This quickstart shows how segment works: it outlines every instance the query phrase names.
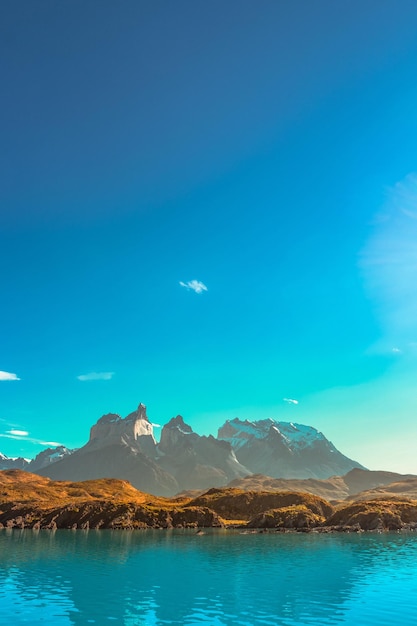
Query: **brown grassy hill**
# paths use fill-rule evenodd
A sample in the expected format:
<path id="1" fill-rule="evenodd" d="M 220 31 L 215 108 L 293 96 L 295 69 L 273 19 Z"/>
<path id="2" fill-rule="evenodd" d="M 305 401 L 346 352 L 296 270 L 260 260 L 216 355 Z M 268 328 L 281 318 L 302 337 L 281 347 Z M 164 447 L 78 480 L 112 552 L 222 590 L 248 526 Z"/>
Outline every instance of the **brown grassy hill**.
<path id="1" fill-rule="evenodd" d="M 303 504 L 295 505 L 273 509 L 262 512 L 250 519 L 247 525 L 250 528 L 286 529 L 298 530 L 303 529 L 310 529 L 320 527 L 325 523 L 325 517 L 321 515 L 316 514 Z"/>
<path id="2" fill-rule="evenodd" d="M 246 491 L 230 488 L 214 488 L 190 501 L 190 505 L 208 507 L 225 519 L 250 520 L 255 516 L 268 510 L 292 506 L 303 506 L 310 511 L 324 519 L 333 513 L 334 509 L 327 501 L 322 498 L 306 493 L 278 492 Z"/>
<path id="3" fill-rule="evenodd" d="M 222 488 L 212 489 L 194 499 L 184 497 L 171 499 L 153 496 L 137 490 L 126 481 L 114 479 L 103 479 L 78 482 L 56 481 L 17 470 L 0 471 L 0 524 L 11 527 L 32 528 L 140 528 L 218 526 L 230 520 L 246 522 L 270 509 L 288 509 L 286 519 L 290 520 L 294 507 L 305 516 L 305 511 L 310 522 L 321 523 L 333 512 L 333 508 L 326 500 L 310 494 L 283 492 L 248 492 L 243 490 Z M 292 528 L 298 525 L 288 521 Z"/>
<path id="4" fill-rule="evenodd" d="M 403 497 L 417 500 L 417 478 L 411 478 L 409 479 L 396 482 L 363 491 L 347 498 L 347 500 L 361 501 L 366 500 L 370 500 L 378 498 L 385 499 L 385 500 L 394 498 Z"/>
<path id="5" fill-rule="evenodd" d="M 30 528 L 157 528 L 217 526 L 221 525 L 218 515 L 206 507 L 188 506 L 189 499 L 171 499 L 155 497 L 137 490 L 126 481 L 114 479 L 89 480 L 81 482 L 53 481 L 49 479 L 18 470 L 0 471 L 0 526 Z"/>
<path id="6" fill-rule="evenodd" d="M 394 482 L 411 479 L 417 479 L 417 475 L 407 474 L 401 474 L 392 472 L 377 470 L 364 470 L 356 468 L 346 474 L 343 479 L 348 489 L 349 495 L 357 494 L 363 491 L 373 489 L 381 486 L 388 485 Z"/>
<path id="7" fill-rule="evenodd" d="M 401 492 L 407 487 L 410 494 L 414 494 L 417 484 L 416 479 L 390 484 L 391 495 L 400 494 L 395 497 L 344 503 L 336 509 L 323 498 L 307 493 L 283 491 L 249 491 L 233 488 L 214 488 L 194 498 L 170 498 L 156 497 L 137 490 L 128 481 L 113 479 L 90 480 L 81 482 L 55 481 L 19 470 L 0 471 L 0 527 L 19 528 L 99 528 L 122 529 L 147 528 L 192 528 L 230 525 L 231 521 L 253 528 L 289 529 L 302 530 L 317 529 L 322 531 L 354 528 L 366 530 L 395 530 L 405 528 L 417 529 L 417 500 L 404 498 Z"/>
<path id="8" fill-rule="evenodd" d="M 0 472 L 0 503 L 15 502 L 57 505 L 78 501 L 104 500 L 102 499 L 116 500 L 121 502 L 130 501 L 140 504 L 147 502 L 151 499 L 156 502 L 165 502 L 165 498 L 157 498 L 136 490 L 128 481 L 113 479 L 88 480 L 82 482 L 56 481 L 20 470 L 6 470 Z"/>
<path id="9" fill-rule="evenodd" d="M 258 474 L 234 480 L 226 486 L 251 491 L 284 491 L 310 493 L 331 501 L 341 501 L 352 497 L 359 493 L 369 490 L 377 489 L 388 484 L 411 480 L 417 480 L 417 475 L 404 475 L 392 472 L 367 470 L 355 468 L 343 476 L 334 476 L 327 479 L 278 479 Z M 388 488 L 387 493 L 391 492 Z"/>
<path id="10" fill-rule="evenodd" d="M 404 499 L 400 499 L 362 501 L 344 506 L 339 509 L 326 520 L 326 526 L 357 526 L 364 530 L 397 530 L 408 526 L 413 528 L 417 527 L 417 501 Z"/>
<path id="11" fill-rule="evenodd" d="M 240 479 L 235 479 L 226 486 L 247 491 L 282 491 L 309 493 L 330 500 L 344 500 L 349 494 L 349 489 L 344 481 L 343 477 L 335 476 L 328 479 L 286 479 L 274 478 L 260 474 L 256 474 Z"/>

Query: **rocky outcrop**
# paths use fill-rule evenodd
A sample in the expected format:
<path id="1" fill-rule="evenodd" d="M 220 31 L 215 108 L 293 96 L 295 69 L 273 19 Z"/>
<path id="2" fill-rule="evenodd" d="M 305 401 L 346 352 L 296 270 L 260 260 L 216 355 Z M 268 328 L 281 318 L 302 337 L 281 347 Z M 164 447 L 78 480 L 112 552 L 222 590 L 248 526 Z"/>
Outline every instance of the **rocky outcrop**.
<path id="1" fill-rule="evenodd" d="M 379 500 L 375 500 L 360 502 L 343 507 L 338 510 L 326 520 L 326 526 L 331 527 L 357 527 L 363 530 L 398 530 L 404 528 L 417 528 L 417 501 L 409 500 Z"/>
<path id="2" fill-rule="evenodd" d="M 46 511 L 38 507 L 31 507 L 27 505 L 19 505 L 4 507 L 0 514 L 0 527 L 25 529 L 129 529 L 192 528 L 221 527 L 222 523 L 216 513 L 207 508 L 202 507 L 164 508 L 153 508 L 130 503 L 123 504 L 104 501 L 102 502 L 87 502 L 67 505 L 55 508 Z"/>
<path id="3" fill-rule="evenodd" d="M 322 525 L 325 521 L 325 517 L 312 511 L 304 505 L 294 505 L 275 509 L 271 509 L 258 514 L 249 521 L 247 525 L 248 528 L 273 529 L 286 529 L 295 530 L 316 528 Z"/>
<path id="4" fill-rule="evenodd" d="M 194 506 L 205 506 L 215 511 L 223 517 L 236 520 L 250 520 L 259 514 L 272 509 L 278 509 L 301 506 L 324 520 L 334 512 L 334 508 L 325 500 L 311 494 L 286 492 L 243 492 L 237 489 L 224 488 L 222 489 L 211 489 L 206 493 L 192 500 L 190 504 Z"/>

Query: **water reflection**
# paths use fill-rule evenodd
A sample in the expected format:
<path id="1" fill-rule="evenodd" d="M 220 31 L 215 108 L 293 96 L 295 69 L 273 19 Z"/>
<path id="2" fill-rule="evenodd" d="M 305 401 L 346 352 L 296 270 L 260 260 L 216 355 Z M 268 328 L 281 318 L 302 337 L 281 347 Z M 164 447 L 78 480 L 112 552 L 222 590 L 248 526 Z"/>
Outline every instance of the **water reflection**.
<path id="1" fill-rule="evenodd" d="M 359 624 L 389 623 L 414 624 L 417 611 L 417 538 L 412 535 L 307 535 L 243 534 L 209 530 L 203 537 L 188 531 L 113 532 L 109 531 L 14 531 L 0 531 L 0 601 L 3 623 L 72 625 L 113 623 L 128 626 L 196 625 L 227 626 L 281 625 L 292 626 L 304 624 Z"/>

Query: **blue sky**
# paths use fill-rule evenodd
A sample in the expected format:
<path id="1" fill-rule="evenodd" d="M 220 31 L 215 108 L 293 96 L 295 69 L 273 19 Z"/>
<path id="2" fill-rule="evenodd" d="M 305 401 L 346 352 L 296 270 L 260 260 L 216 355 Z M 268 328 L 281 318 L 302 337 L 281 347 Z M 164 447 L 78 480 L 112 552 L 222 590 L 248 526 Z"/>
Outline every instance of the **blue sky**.
<path id="1" fill-rule="evenodd" d="M 417 250 L 417 6 L 415 2 L 375 1 L 217 1 L 23 2 L 3 4 L 0 28 L 1 70 L 3 76 L 0 229 L 0 452 L 32 457 L 49 441 L 78 447 L 87 441 L 90 426 L 105 412 L 129 413 L 140 401 L 147 404 L 150 418 L 159 425 L 179 413 L 201 434 L 215 433 L 226 418 L 273 418 L 310 424 L 322 430 L 340 450 L 369 467 L 416 473 Z"/>

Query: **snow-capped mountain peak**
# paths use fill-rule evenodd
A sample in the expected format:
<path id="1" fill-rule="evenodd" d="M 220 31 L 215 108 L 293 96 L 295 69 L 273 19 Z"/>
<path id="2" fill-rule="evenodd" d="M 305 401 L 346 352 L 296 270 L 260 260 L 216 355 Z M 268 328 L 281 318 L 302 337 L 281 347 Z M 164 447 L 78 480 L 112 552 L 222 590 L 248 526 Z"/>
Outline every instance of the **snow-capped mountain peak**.
<path id="1" fill-rule="evenodd" d="M 272 432 L 281 437 L 282 441 L 289 449 L 294 450 L 304 448 L 317 441 L 324 440 L 324 436 L 318 430 L 313 427 L 294 423 L 277 421 L 271 418 L 254 421 L 236 419 L 228 420 L 219 430 L 217 438 L 229 441 L 236 451 L 250 439 L 264 439 L 270 436 Z"/>
<path id="2" fill-rule="evenodd" d="M 290 422 L 281 422 L 270 418 L 254 421 L 235 419 L 227 421 L 218 431 L 218 438 L 229 442 L 235 452 L 238 461 L 254 473 L 260 473 L 276 477 L 294 477 L 305 478 L 309 477 L 326 478 L 334 474 L 342 474 L 359 465 L 341 454 L 330 441 L 326 439 L 322 433 L 312 426 Z"/>

